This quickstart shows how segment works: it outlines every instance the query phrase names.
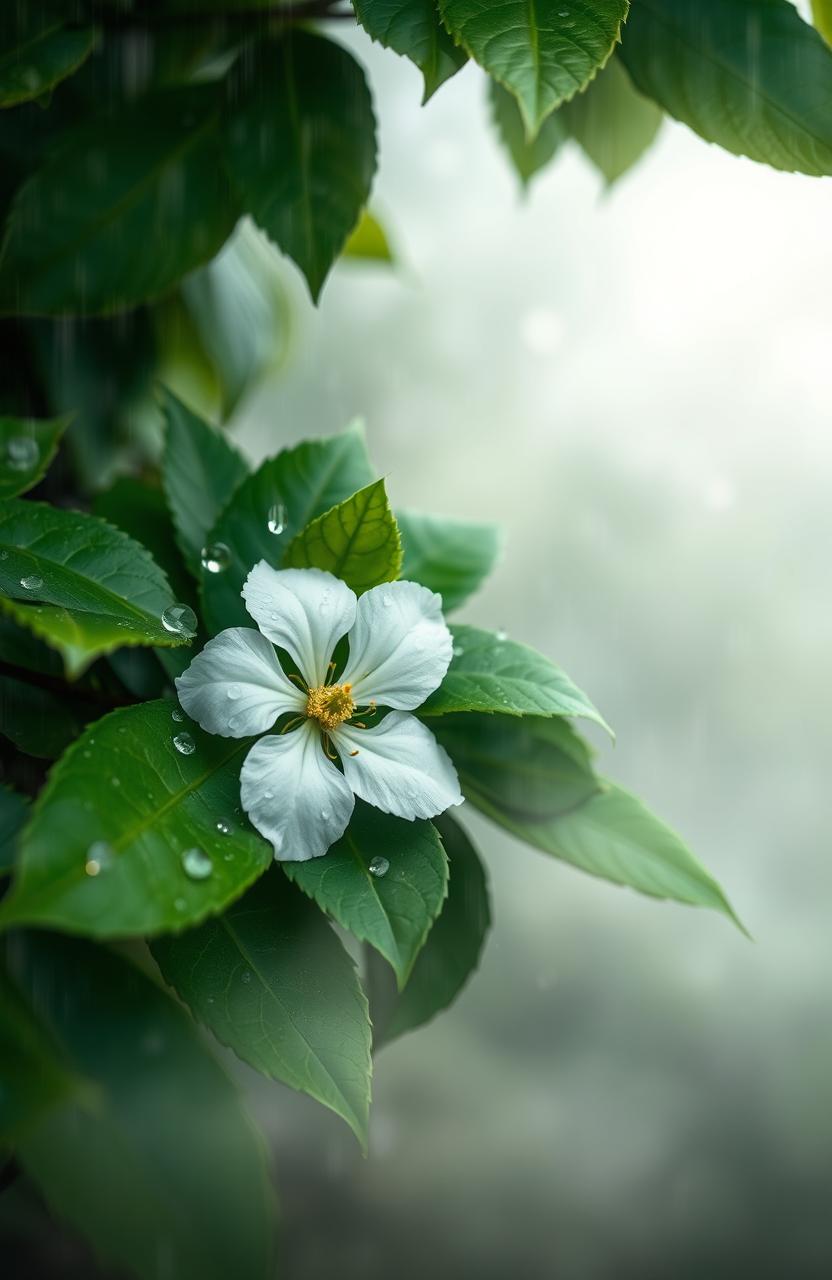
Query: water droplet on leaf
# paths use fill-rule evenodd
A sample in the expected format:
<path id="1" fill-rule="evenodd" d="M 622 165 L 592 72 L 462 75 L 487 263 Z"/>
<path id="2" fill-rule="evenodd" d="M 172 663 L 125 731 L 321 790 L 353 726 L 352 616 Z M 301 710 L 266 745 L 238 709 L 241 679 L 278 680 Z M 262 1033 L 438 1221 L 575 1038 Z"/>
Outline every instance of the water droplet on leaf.
<path id="1" fill-rule="evenodd" d="M 229 823 L 222 819 L 221 819 L 216 822 L 216 830 L 223 835 L 229 835 L 231 828 Z"/>
<path id="2" fill-rule="evenodd" d="M 270 533 L 277 536 L 281 535 L 285 530 L 288 520 L 286 508 L 282 502 L 277 502 L 269 508 L 267 520 L 267 526 Z"/>
<path id="3" fill-rule="evenodd" d="M 370 862 L 368 868 L 370 874 L 377 878 L 383 877 L 388 872 L 390 864 L 388 859 L 382 856 L 376 856 Z"/>
<path id="4" fill-rule="evenodd" d="M 40 456 L 40 451 L 37 441 L 30 437 L 19 436 L 10 438 L 6 447 L 6 462 L 9 469 L 22 472 L 32 470 L 38 463 Z"/>
<path id="5" fill-rule="evenodd" d="M 114 855 L 111 846 L 105 841 L 94 841 L 87 850 L 87 858 L 85 864 L 85 871 L 88 876 L 94 877 L 107 870 L 113 863 Z"/>
<path id="6" fill-rule="evenodd" d="M 166 608 L 161 615 L 161 621 L 164 628 L 171 633 L 192 639 L 196 634 L 197 628 L 197 621 L 195 613 L 189 606 L 182 604 L 174 604 Z"/>
<path id="7" fill-rule="evenodd" d="M 241 981 L 246 984 L 250 983 L 252 978 L 252 972 L 249 970 L 245 970 L 241 976 Z"/>
<path id="8" fill-rule="evenodd" d="M 43 579 L 39 576 L 34 574 L 25 576 L 20 579 L 20 584 L 25 590 L 36 591 L 43 587 Z"/>
<path id="9" fill-rule="evenodd" d="M 183 712 L 180 709 L 176 708 L 171 712 L 171 718 L 174 722 L 181 723 L 184 721 L 185 717 Z"/>
<path id="10" fill-rule="evenodd" d="M 228 547 L 223 543 L 209 544 L 202 548 L 201 555 L 201 562 L 204 569 L 213 574 L 221 573 L 228 568 L 231 562 L 231 553 Z"/>
<path id="11" fill-rule="evenodd" d="M 173 744 L 175 748 L 180 754 L 189 755 L 193 753 L 196 745 L 192 736 L 185 731 L 174 736 L 173 740 Z"/>
<path id="12" fill-rule="evenodd" d="M 182 853 L 181 859 L 184 872 L 190 879 L 198 881 L 207 879 L 213 871 L 213 864 L 209 856 L 197 848 L 191 848 Z"/>

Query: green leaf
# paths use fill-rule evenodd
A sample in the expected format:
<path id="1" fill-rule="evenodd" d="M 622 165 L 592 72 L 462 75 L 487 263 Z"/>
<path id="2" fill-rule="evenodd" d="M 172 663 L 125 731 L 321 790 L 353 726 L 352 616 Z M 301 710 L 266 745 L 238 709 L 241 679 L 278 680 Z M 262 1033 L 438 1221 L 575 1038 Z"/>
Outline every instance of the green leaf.
<path id="1" fill-rule="evenodd" d="M 485 871 L 474 847 L 464 830 L 448 813 L 435 820 L 449 859 L 450 870 L 447 900 L 418 957 L 406 987 L 397 995 L 386 973 L 370 961 L 371 1013 L 375 1030 L 374 1043 L 378 1047 L 427 1022 L 452 1003 L 478 966 L 491 918 L 488 888 Z"/>
<path id="2" fill-rule="evenodd" d="M 282 866 L 289 878 L 345 929 L 373 946 L 390 964 L 401 988 L 407 981 L 417 956 L 444 901 L 447 883 L 447 862 L 435 826 L 425 821 L 406 822 L 359 802 L 346 832 L 324 857 L 296 863 L 286 862 Z"/>
<path id="3" fill-rule="evenodd" d="M 481 801 L 514 817 L 541 820 L 568 812 L 599 791 L 600 785 L 593 772 L 588 748 L 564 719 L 463 713 L 443 717 L 431 724 L 431 730 L 453 759 L 465 797 L 478 806 Z"/>
<path id="4" fill-rule="evenodd" d="M 26 820 L 28 812 L 28 805 L 25 799 L 7 786 L 0 784 L 0 875 L 7 874 L 13 867 L 15 862 L 19 834 Z"/>
<path id="5" fill-rule="evenodd" d="M 32 5 L 10 4 L 9 9 L 0 16 L 0 108 L 8 108 L 46 94 L 81 65 L 92 51 L 95 41 L 94 29 L 88 26 L 70 26 L 44 12 L 40 2 Z"/>
<path id="6" fill-rule="evenodd" d="M 276 872 L 270 873 L 223 916 L 178 937 L 157 940 L 151 948 L 166 980 L 217 1038 L 257 1070 L 315 1098 L 346 1120 L 365 1148 L 370 1095 L 370 1029 L 367 1004 L 353 964 L 320 912 Z"/>
<path id="7" fill-rule="evenodd" d="M 46 688 L 0 673 L 0 732 L 27 755 L 54 760 L 82 731 L 84 726 L 94 714 L 91 704 L 74 695 L 70 689 L 65 692 Z"/>
<path id="8" fill-rule="evenodd" d="M 65 1106 L 52 1107 L 20 1143 L 17 1156 L 55 1215 L 90 1240 L 97 1254 L 118 1269 L 146 1280 L 197 1276 L 202 1280 L 265 1280 L 270 1274 L 274 1218 L 262 1144 L 228 1078 L 206 1051 L 188 1015 L 151 980 L 118 955 L 78 940 L 39 934 L 15 938 L 11 946 L 12 973 L 35 1015 L 56 1042 L 79 1084 Z"/>
<path id="9" fill-rule="evenodd" d="M 171 702 L 159 700 L 117 710 L 90 727 L 53 768 L 21 840 L 18 872 L 10 894 L 0 905 L 0 924 L 36 924 L 99 937 L 146 935 L 185 928 L 222 909 L 244 891 L 272 862 L 272 849 L 238 816 L 240 767 L 251 742 L 210 736 L 194 725 L 173 719 Z M 175 736 L 189 749 L 187 754 L 176 748 Z"/>
<path id="10" fill-rule="evenodd" d="M 325 38 L 295 30 L 272 42 L 261 42 L 239 68 L 229 90 L 229 115 L 226 132 L 226 164 L 246 209 L 269 236 L 302 269 L 315 302 L 327 275 L 367 202 L 376 162 L 375 124 L 369 90 L 362 70 L 347 51 Z"/>
<path id="11" fill-rule="evenodd" d="M 479 588 L 495 566 L 500 548 L 500 535 L 497 526 L 438 517 L 410 512 L 399 512 L 397 517 L 403 549 L 402 578 L 420 583 L 441 595 L 445 612 L 458 608 Z"/>
<path id="12" fill-rule="evenodd" d="M 493 118 L 500 140 L 507 151 L 523 188 L 527 188 L 533 176 L 550 162 L 568 135 L 561 112 L 552 113 L 545 119 L 536 135 L 529 140 L 517 99 L 495 80 L 489 80 L 489 92 Z"/>
<path id="13" fill-rule="evenodd" d="M 378 480 L 355 493 L 308 524 L 291 542 L 284 557 L 286 567 L 303 568 L 313 567 L 333 573 L 359 594 L 381 583 L 397 579 L 401 570 L 402 548 L 397 523 L 388 502 L 384 481 Z"/>
<path id="14" fill-rule="evenodd" d="M 451 628 L 454 636 L 454 655 L 445 678 L 440 686 L 418 710 L 422 716 L 441 716 L 452 712 L 477 711 L 507 715 L 579 716 L 592 720 L 613 735 L 607 724 L 587 697 L 562 670 L 531 648 L 510 640 L 502 633 L 491 633 L 473 627 L 457 625 Z"/>
<path id="15" fill-rule="evenodd" d="M 505 0 L 499 4 L 484 4 L 479 0 L 439 0 L 440 10 L 452 37 L 496 80 L 517 98 L 528 138 L 533 138 L 548 115 L 558 106 L 580 91 L 606 62 L 619 39 L 621 26 L 628 12 L 628 0 L 522 0 Z"/>
<path id="16" fill-rule="evenodd" d="M 606 783 L 602 792 L 564 816 L 544 821 L 516 819 L 478 797 L 477 804 L 482 811 L 521 840 L 592 875 L 632 888 L 646 895 L 721 911 L 743 929 L 720 887 L 688 849 L 679 836 L 654 815 L 634 796 L 611 783 Z"/>
<path id="17" fill-rule="evenodd" d="M 343 249 L 342 258 L 349 259 L 393 263 L 393 257 L 384 227 L 380 223 L 366 208 L 362 213 L 359 222 L 350 235 Z"/>
<path id="18" fill-rule="evenodd" d="M 561 113 L 568 131 L 610 185 L 634 165 L 653 142 L 663 119 L 661 109 L 635 90 L 619 59 L 614 56 L 586 90 L 563 106 Z"/>
<path id="19" fill-rule="evenodd" d="M 78 675 L 95 657 L 121 646 L 141 644 L 169 647 L 183 644 L 187 637 L 170 631 L 162 622 L 163 612 L 174 604 L 166 579 L 147 552 L 125 534 L 95 517 L 25 500 L 11 499 L 0 506 L 0 604 L 6 613 L 62 654 L 68 675 Z"/>
<path id="20" fill-rule="evenodd" d="M 60 1048 L 34 1015 L 30 1007 L 3 967 L 0 967 L 0 1141 L 7 1144 L 15 1143 L 40 1120 L 47 1111 L 79 1089 L 82 1082 L 73 1078 L 70 1068 L 62 1059 Z"/>
<path id="21" fill-rule="evenodd" d="M 353 6 L 358 20 L 373 40 L 410 59 L 421 71 L 424 79 L 424 103 L 448 79 L 454 75 L 467 60 L 467 54 L 456 45 L 442 24 L 434 0 L 354 0 Z"/>
<path id="22" fill-rule="evenodd" d="M 0 417 L 0 453 L 2 460 L 0 467 L 0 499 L 12 497 L 31 489 L 43 478 L 54 456 L 63 433 L 70 421 L 69 417 L 46 420 L 21 419 Z"/>
<path id="23" fill-rule="evenodd" d="M 164 488 L 176 530 L 178 543 L 189 567 L 199 576 L 201 550 L 208 540 L 208 535 L 220 512 L 248 471 L 246 462 L 226 438 L 210 427 L 173 395 L 165 390 L 163 404 L 167 427 L 162 467 Z"/>
<path id="24" fill-rule="evenodd" d="M 803 21 L 788 0 L 641 0 L 633 6 L 621 56 L 637 88 L 708 141 L 779 169 L 817 175 L 832 174 L 832 53 L 817 32 Z"/>
<path id="25" fill-rule="evenodd" d="M 215 87 L 211 85 L 153 95 L 108 113 L 97 113 L 68 136 L 20 190 L 13 204 L 0 269 L 0 311 L 30 315 L 92 314 L 110 312 L 159 296 L 180 278 L 215 255 L 232 230 L 240 213 L 221 168 L 217 138 L 219 116 Z"/>
<path id="26" fill-rule="evenodd" d="M 832 0 L 812 0 L 812 13 L 815 26 L 829 44 L 832 44 Z"/>
<path id="27" fill-rule="evenodd" d="M 292 537 L 311 521 L 370 482 L 375 477 L 367 455 L 362 426 L 356 424 L 339 435 L 298 445 L 264 462 L 257 471 L 242 482 L 220 516 L 207 540 L 227 546 L 231 557 L 228 569 L 218 573 L 202 572 L 202 589 L 205 622 L 212 634 L 228 626 L 252 624 L 240 596 L 245 577 L 261 558 L 279 566 Z M 270 526 L 282 532 L 270 532 Z"/>
<path id="28" fill-rule="evenodd" d="M 121 477 L 107 490 L 97 495 L 92 505 L 93 513 L 119 528 L 144 547 L 164 572 L 177 599 L 195 607 L 197 603 L 194 581 L 188 573 L 175 540 L 172 521 L 162 488 L 131 477 Z"/>

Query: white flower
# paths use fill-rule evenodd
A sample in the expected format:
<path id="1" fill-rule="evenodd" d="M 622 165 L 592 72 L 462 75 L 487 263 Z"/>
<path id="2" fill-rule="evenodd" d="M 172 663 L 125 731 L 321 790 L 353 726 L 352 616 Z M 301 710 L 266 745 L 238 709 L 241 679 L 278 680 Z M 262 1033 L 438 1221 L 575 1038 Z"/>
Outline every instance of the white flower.
<path id="1" fill-rule="evenodd" d="M 410 714 L 441 684 L 452 657 L 452 638 L 441 614 L 441 597 L 410 581 L 384 583 L 358 598 L 347 585 L 329 573 L 313 569 L 276 570 L 262 560 L 250 571 L 241 595 L 259 629 L 229 628 L 210 640 L 176 683 L 181 706 L 206 731 L 231 738 L 266 733 L 285 712 L 293 715 L 279 734 L 263 737 L 249 751 L 241 771 L 241 801 L 253 824 L 271 843 L 278 859 L 300 861 L 323 855 L 347 828 L 356 796 L 384 811 L 406 819 L 429 818 L 462 801 L 457 774 L 449 757 L 422 722 Z M 333 654 L 338 641 L 348 634 L 349 650 L 342 673 L 336 676 Z M 286 675 L 273 646 L 286 651 L 301 675 Z"/>

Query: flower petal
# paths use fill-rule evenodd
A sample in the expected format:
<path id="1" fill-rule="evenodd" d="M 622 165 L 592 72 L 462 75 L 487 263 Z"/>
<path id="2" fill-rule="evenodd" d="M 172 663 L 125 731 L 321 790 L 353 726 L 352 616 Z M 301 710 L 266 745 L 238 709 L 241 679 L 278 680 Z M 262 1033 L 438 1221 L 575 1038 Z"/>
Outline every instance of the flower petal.
<path id="1" fill-rule="evenodd" d="M 341 757 L 345 778 L 357 796 L 385 812 L 410 820 L 432 817 L 462 802 L 458 778 L 450 758 L 425 725 L 410 714 L 393 711 L 375 728 L 364 730 L 343 723 L 331 735 Z"/>
<path id="2" fill-rule="evenodd" d="M 273 846 L 276 860 L 303 861 L 323 855 L 345 831 L 354 807 L 354 798 L 348 783 L 323 750 L 318 729 L 308 722 L 285 735 L 264 737 L 252 747 L 245 760 L 241 772 L 241 802 L 252 823 Z"/>
<path id="3" fill-rule="evenodd" d="M 347 585 L 330 573 L 315 569 L 275 570 L 262 559 L 249 573 L 242 591 L 247 610 L 265 636 L 290 654 L 310 687 L 319 686 L 325 682 L 332 653 L 338 640 L 352 627 L 355 618 L 356 596 Z"/>
<path id="4" fill-rule="evenodd" d="M 374 701 L 385 706 L 405 710 L 416 709 L 441 684 L 451 660 L 453 648 L 452 637 L 443 619 L 441 597 L 421 585 L 406 581 L 382 584 L 366 592 L 358 602 L 356 621 L 350 635 L 350 651 L 345 670 L 339 681 L 353 684 L 352 696 L 359 705 Z"/>
<path id="5" fill-rule="evenodd" d="M 272 644 L 254 628 L 229 628 L 210 640 L 175 683 L 180 702 L 184 710 L 208 732 L 227 737 L 239 738 L 266 732 L 280 715 L 287 711 L 302 712 L 306 702 L 305 695 L 288 680 L 282 669 Z"/>

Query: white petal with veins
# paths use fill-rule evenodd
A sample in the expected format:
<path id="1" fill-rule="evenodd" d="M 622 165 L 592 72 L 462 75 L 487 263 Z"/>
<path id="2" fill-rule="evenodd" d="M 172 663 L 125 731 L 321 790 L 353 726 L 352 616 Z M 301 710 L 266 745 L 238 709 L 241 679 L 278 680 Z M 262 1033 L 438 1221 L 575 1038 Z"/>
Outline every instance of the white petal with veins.
<path id="1" fill-rule="evenodd" d="M 247 610 L 265 636 L 290 654 L 310 687 L 323 685 L 327 677 L 328 667 L 336 642 L 351 629 L 356 615 L 356 595 L 346 584 L 332 574 L 316 569 L 275 570 L 262 559 L 249 573 L 242 591 Z"/>
<path id="2" fill-rule="evenodd" d="M 339 726 L 332 734 L 333 742 L 340 755 L 346 780 L 356 795 L 383 811 L 409 820 L 432 817 L 462 802 L 458 778 L 450 758 L 428 729 L 412 715 L 393 711 L 375 728 L 363 730 L 347 724 Z"/>
<path id="3" fill-rule="evenodd" d="M 229 628 L 209 641 L 175 683 L 180 702 L 186 713 L 208 732 L 225 737 L 245 737 L 266 732 L 284 712 L 302 712 L 305 706 L 305 697 L 283 672 L 272 644 L 253 628 Z"/>
<path id="4" fill-rule="evenodd" d="M 359 706 L 374 701 L 381 705 L 402 710 L 414 710 L 441 684 L 451 660 L 453 649 L 452 637 L 443 619 L 441 597 L 416 583 L 401 581 L 381 584 L 365 593 L 358 602 L 355 624 L 350 634 L 350 650 L 345 669 L 338 681 L 352 684 L 352 696 Z"/>

